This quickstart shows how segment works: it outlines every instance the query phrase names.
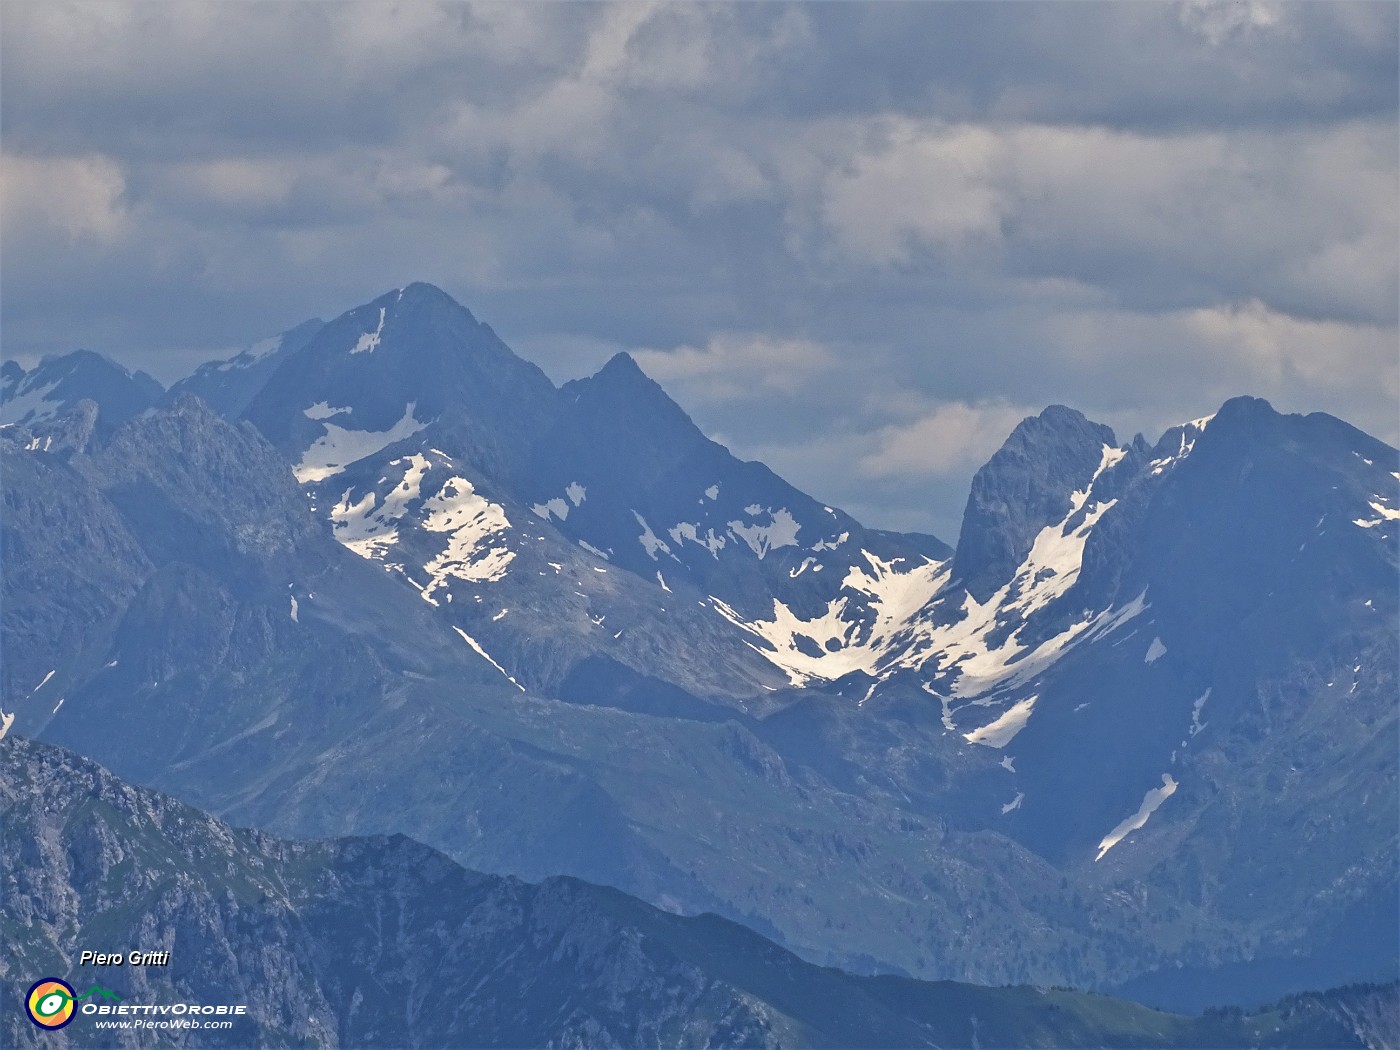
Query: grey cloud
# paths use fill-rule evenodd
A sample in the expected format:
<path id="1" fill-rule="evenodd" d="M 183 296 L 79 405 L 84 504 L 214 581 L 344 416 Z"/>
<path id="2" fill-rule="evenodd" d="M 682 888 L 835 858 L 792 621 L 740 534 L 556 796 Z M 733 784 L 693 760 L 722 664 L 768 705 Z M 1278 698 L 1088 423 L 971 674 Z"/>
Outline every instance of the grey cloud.
<path id="1" fill-rule="evenodd" d="M 1161 130 L 1324 121 L 1390 113 L 1396 94 L 1396 7 L 1386 3 L 1325 5 L 1245 2 L 1051 5 L 1025 0 L 987 5 L 976 3 L 829 3 L 803 9 L 811 27 L 806 48 L 774 70 L 766 85 L 779 107 L 803 116 L 889 112 L 954 120 L 1000 120 L 1102 125 Z M 1272 16 L 1251 21 L 1248 10 L 1263 8 Z"/>
<path id="2" fill-rule="evenodd" d="M 316 315 L 328 316 L 416 278 L 439 283 L 560 380 L 590 372 L 617 349 L 634 350 L 700 423 L 822 497 L 864 511 L 875 525 L 954 524 L 974 461 L 1012 412 L 1062 401 L 1131 433 L 1206 413 L 1232 393 L 1257 392 L 1293 409 L 1327 408 L 1394 441 L 1397 236 L 1396 19 L 1394 4 L 913 4 L 697 5 L 63 4 L 0 6 L 0 110 L 4 131 L 3 341 L 9 357 L 88 346 L 162 375 Z"/>

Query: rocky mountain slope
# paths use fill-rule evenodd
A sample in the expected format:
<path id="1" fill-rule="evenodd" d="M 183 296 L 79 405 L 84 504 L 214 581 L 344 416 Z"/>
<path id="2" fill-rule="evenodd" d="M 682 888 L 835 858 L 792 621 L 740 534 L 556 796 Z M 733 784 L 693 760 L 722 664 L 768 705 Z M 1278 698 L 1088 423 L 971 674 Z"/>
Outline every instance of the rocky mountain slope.
<path id="1" fill-rule="evenodd" d="M 1181 1017 L 1098 996 L 1025 987 L 989 988 L 856 976 L 807 964 L 741 926 L 708 915 L 682 919 L 612 890 L 562 877 L 536 885 L 471 872 L 403 836 L 294 842 L 233 828 L 157 793 L 134 788 L 71 753 L 12 736 L 0 744 L 0 918 L 7 947 L 0 968 L 6 1046 L 118 1045 L 503 1046 L 973 1046 L 1380 1046 L 1399 1029 L 1395 989 L 1368 988 L 1301 998 L 1269 1011 Z M 62 976 L 77 989 L 102 984 L 127 1003 L 246 1003 L 249 1013 L 226 1032 L 98 1030 L 95 1017 L 80 1015 L 59 1033 L 38 1032 L 14 1005 L 36 976 Z M 170 952 L 169 966 L 104 968 L 75 964 L 83 945 Z"/>
<path id="2" fill-rule="evenodd" d="M 189 376 L 173 384 L 165 395 L 166 402 L 172 402 L 187 394 L 197 396 L 216 412 L 227 418 L 238 418 L 252 400 L 266 385 L 269 378 L 286 359 L 303 348 L 325 325 L 320 319 L 311 319 L 277 336 L 258 342 L 229 359 L 205 363 Z"/>
<path id="3" fill-rule="evenodd" d="M 95 400 L 0 430 L 5 505 L 0 706 L 20 732 L 60 742 L 221 815 L 302 836 L 407 832 L 470 866 L 537 879 L 562 872 L 618 886 L 653 902 L 740 919 L 815 960 L 934 977 L 1114 986 L 1179 1006 L 1242 1000 L 1395 973 L 1396 878 L 1397 452 L 1331 416 L 1285 416 L 1241 397 L 1148 445 L 1055 406 L 1021 424 L 976 478 L 955 553 L 931 538 L 871 531 L 713 443 L 626 356 L 559 390 L 440 290 L 413 284 L 282 344 L 262 388 L 221 402 L 221 368 L 202 369 L 209 396 L 247 417 L 230 421 L 186 393 L 109 431 Z"/>
<path id="4" fill-rule="evenodd" d="M 19 424 L 34 427 L 71 411 L 83 400 L 99 402 L 103 405 L 101 420 L 104 430 L 109 433 L 124 422 L 155 404 L 163 392 L 159 383 L 144 372 L 131 372 L 107 358 L 91 351 L 79 350 L 62 356 L 46 358 L 27 372 L 13 361 L 6 361 L 0 371 L 0 424 Z"/>

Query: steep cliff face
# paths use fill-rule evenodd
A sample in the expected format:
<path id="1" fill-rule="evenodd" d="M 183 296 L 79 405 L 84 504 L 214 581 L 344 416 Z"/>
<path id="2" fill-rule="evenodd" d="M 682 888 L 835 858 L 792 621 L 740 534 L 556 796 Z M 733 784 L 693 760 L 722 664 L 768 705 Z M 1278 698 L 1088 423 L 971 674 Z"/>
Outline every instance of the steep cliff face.
<path id="1" fill-rule="evenodd" d="M 1009 582 L 1029 552 L 1042 529 L 1064 520 L 1072 508 L 1072 494 L 1078 491 L 1087 491 L 1101 464 L 1105 447 L 1112 449 L 1117 443 L 1111 428 L 1087 420 L 1080 412 L 1054 404 L 1037 416 L 1022 421 L 997 453 L 974 476 L 952 567 L 953 580 L 962 582 L 977 601 L 985 601 L 1003 584 Z"/>

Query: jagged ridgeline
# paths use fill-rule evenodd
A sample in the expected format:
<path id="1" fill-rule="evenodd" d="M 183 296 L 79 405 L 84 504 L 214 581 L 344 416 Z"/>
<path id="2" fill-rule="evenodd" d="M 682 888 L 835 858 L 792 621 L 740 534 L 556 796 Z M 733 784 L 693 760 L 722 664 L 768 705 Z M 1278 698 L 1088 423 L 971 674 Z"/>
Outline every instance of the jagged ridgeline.
<path id="1" fill-rule="evenodd" d="M 713 916 L 679 918 L 615 891 L 564 877 L 535 884 L 473 872 L 401 835 L 295 843 L 227 825 L 156 792 L 130 787 L 89 761 L 50 746 L 11 736 L 0 744 L 0 882 L 7 946 L 3 987 L 3 1032 L 6 1046 L 112 1045 L 113 1038 L 85 1014 L 59 1032 L 40 1032 L 15 1007 L 32 974 L 62 974 L 77 988 L 100 982 L 113 1002 L 244 1002 L 250 1009 L 227 1033 L 129 1033 L 121 1045 L 293 1045 L 495 1047 L 585 1045 L 925 1047 L 942 1046 L 1365 1046 L 1395 1008 L 1395 989 L 1355 988 L 1296 1000 L 1258 1013 L 1218 1012 L 1198 1019 L 1165 1014 L 1127 1002 L 1067 990 L 996 988 L 856 976 L 806 963 L 741 926 Z M 83 943 L 158 943 L 184 965 L 116 970 L 76 965 Z"/>
<path id="2" fill-rule="evenodd" d="M 16 733 L 62 745 L 230 821 L 300 838 L 407 834 L 469 868 L 534 880 L 569 874 L 683 913 L 717 912 L 818 963 L 918 978 L 1117 989 L 1173 1009 L 1264 1002 L 1289 992 L 1394 977 L 1397 963 L 1397 585 L 1400 459 L 1391 447 L 1326 414 L 1286 415 L 1245 396 L 1150 441 L 1129 440 L 1059 405 L 1023 422 L 975 477 L 955 549 L 932 537 L 877 531 L 716 444 L 626 354 L 561 389 L 441 290 L 417 283 L 204 368 L 169 391 L 89 354 L 4 369 L 1 707 Z"/>

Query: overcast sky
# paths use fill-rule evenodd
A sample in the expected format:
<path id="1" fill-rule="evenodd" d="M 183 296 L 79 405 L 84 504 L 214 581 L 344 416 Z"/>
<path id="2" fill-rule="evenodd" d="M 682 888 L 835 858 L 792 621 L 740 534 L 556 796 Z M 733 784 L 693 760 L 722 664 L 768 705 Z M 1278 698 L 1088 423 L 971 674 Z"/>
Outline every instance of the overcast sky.
<path id="1" fill-rule="evenodd" d="M 1397 4 L 1386 3 L 774 4 L 81 4 L 0 4 L 0 126 L 3 130 L 0 342 L 11 359 L 88 346 L 168 381 L 210 357 L 421 278 L 445 288 L 558 381 L 586 374 L 625 348 L 716 438 L 874 526 L 927 529 L 954 540 L 968 479 L 1020 417 L 1059 401 L 1132 436 L 1210 412 L 1235 393 L 1261 394 L 1285 410 L 1328 410 L 1396 444 L 1397 379 Z"/>

